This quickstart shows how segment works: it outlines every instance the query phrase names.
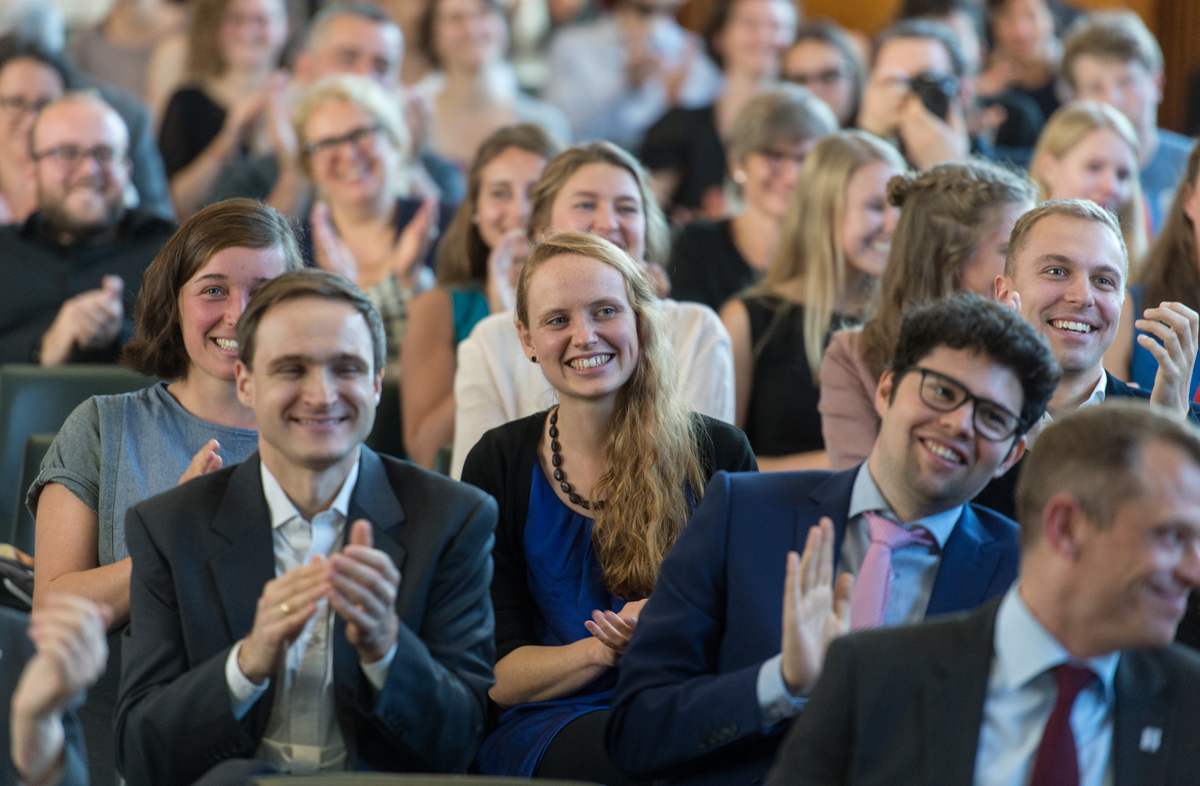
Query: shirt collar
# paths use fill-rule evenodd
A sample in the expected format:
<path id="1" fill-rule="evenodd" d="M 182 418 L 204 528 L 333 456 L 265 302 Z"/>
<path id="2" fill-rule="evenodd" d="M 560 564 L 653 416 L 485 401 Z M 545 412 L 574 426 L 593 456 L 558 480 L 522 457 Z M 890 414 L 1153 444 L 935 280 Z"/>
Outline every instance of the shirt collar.
<path id="1" fill-rule="evenodd" d="M 872 478 L 868 467 L 869 461 L 864 461 L 860 466 L 853 485 L 847 519 L 852 519 L 866 512 L 879 511 L 893 519 L 898 520 Z M 919 524 L 932 534 L 940 548 L 944 548 L 945 543 L 962 514 L 964 505 L 960 505 L 948 510 L 921 518 L 911 522 L 901 522 L 910 526 Z"/>
<path id="2" fill-rule="evenodd" d="M 267 467 L 265 462 L 259 460 L 264 494 L 270 514 L 272 530 L 277 529 L 294 518 L 304 520 L 280 484 Z M 329 509 L 337 512 L 344 518 L 348 518 L 349 501 L 357 480 L 362 454 L 356 461 Z"/>
<path id="3" fill-rule="evenodd" d="M 995 669 L 1005 688 L 1011 690 L 1019 689 L 1037 676 L 1058 665 L 1069 662 L 1086 666 L 1096 673 L 1104 687 L 1106 699 L 1111 705 L 1115 700 L 1114 679 L 1120 655 L 1119 651 L 1083 660 L 1073 658 L 1033 615 L 1019 595 L 1019 581 L 1011 587 L 1003 598 L 997 613 L 994 636 Z"/>

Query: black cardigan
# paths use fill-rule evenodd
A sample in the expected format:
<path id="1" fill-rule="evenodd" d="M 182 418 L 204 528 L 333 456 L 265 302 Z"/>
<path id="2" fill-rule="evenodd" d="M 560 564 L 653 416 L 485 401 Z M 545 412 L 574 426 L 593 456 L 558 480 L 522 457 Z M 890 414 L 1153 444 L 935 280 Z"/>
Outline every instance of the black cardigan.
<path id="1" fill-rule="evenodd" d="M 496 621 L 496 660 L 520 647 L 535 644 L 535 618 L 537 607 L 527 582 L 527 566 L 524 549 L 524 533 L 534 472 L 538 465 L 537 448 L 543 433 L 548 410 L 507 423 L 487 432 L 469 453 L 463 468 L 462 479 L 495 497 L 499 504 L 499 519 L 493 553 L 494 571 L 491 589 Z M 696 413 L 702 436 L 700 448 L 702 471 L 707 481 L 716 470 L 739 471 L 757 471 L 757 465 L 746 435 L 736 427 Z"/>

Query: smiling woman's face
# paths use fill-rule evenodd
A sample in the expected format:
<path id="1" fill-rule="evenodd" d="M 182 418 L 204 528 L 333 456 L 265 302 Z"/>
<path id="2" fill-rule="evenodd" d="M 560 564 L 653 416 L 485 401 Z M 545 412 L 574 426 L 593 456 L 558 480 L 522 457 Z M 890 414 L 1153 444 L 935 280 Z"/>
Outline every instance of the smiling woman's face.
<path id="1" fill-rule="evenodd" d="M 557 194 L 552 204 L 549 229 L 586 232 L 609 240 L 625 251 L 637 262 L 644 262 L 646 227 L 645 211 L 637 181 L 631 173 L 624 168 L 604 163 L 593 163 L 582 166 L 571 175 Z"/>

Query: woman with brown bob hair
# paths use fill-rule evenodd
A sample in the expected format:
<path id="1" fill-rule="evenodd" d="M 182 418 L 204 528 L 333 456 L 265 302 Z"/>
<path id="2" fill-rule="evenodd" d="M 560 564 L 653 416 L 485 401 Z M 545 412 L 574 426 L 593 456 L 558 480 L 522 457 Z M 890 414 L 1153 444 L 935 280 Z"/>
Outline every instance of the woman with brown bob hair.
<path id="1" fill-rule="evenodd" d="M 901 209 L 880 286 L 879 307 L 863 327 L 834 332 L 821 364 L 819 409 L 822 420 L 822 431 L 832 470 L 841 471 L 866 460 L 874 444 L 880 419 L 874 405 L 877 382 L 890 363 L 904 313 L 959 289 L 995 299 L 995 278 L 1003 273 L 1009 237 L 1017 218 L 1035 205 L 1035 186 L 1015 171 L 979 159 L 937 165 L 927 170 L 893 178 L 888 185 L 888 202 Z"/>
<path id="2" fill-rule="evenodd" d="M 136 334 L 124 350 L 122 362 L 138 372 L 164 380 L 138 392 L 89 398 L 69 416 L 50 448 L 27 498 L 36 519 L 38 566 L 35 578 L 35 606 L 49 593 L 68 592 L 113 606 L 113 626 L 122 625 L 128 616 L 130 564 L 124 538 L 125 512 L 133 504 L 191 478 L 243 460 L 258 448 L 253 412 L 238 402 L 234 374 L 237 359 L 236 324 L 251 295 L 268 280 L 301 265 L 292 228 L 283 216 L 253 200 L 239 199 L 216 204 L 197 213 L 167 243 L 145 272 L 135 311 Z"/>
<path id="3" fill-rule="evenodd" d="M 456 348 L 478 322 L 490 314 L 513 310 L 516 278 L 529 251 L 524 232 L 530 214 L 532 190 L 549 159 L 561 151 L 562 145 L 537 125 L 523 124 L 502 128 L 483 141 L 468 174 L 467 194 L 437 247 L 437 286 L 411 300 L 407 328 L 400 352 L 402 417 L 405 449 L 412 461 L 432 469 L 438 450 L 452 441 L 454 432 L 454 377 L 457 366 Z"/>
<path id="4" fill-rule="evenodd" d="M 518 282 L 516 320 L 525 357 L 539 368 L 559 396 L 557 406 L 489 431 L 468 455 L 462 477 L 499 500 L 492 594 L 496 616 L 497 680 L 489 696 L 505 710 L 477 759 L 484 773 L 576 779 L 614 784 L 626 783 L 603 753 L 603 727 L 616 669 L 665 557 L 715 470 L 746 471 L 756 467 L 746 436 L 730 425 L 690 412 L 679 388 L 667 321 L 644 268 L 613 244 L 594 235 L 575 232 L 555 235 L 534 248 Z"/>

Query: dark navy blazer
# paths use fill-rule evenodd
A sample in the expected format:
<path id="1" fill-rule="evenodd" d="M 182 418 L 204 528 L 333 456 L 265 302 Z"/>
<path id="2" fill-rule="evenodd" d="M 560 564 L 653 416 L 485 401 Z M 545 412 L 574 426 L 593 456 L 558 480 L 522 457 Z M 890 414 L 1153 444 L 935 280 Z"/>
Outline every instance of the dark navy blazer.
<path id="1" fill-rule="evenodd" d="M 756 685 L 761 663 L 780 652 L 783 593 L 787 551 L 802 551 L 808 531 L 823 515 L 832 518 L 836 533 L 834 555 L 840 555 L 854 480 L 859 467 L 841 472 L 715 473 L 702 501 L 665 560 L 656 587 L 639 620 L 637 631 L 622 661 L 607 733 L 608 751 L 618 766 L 634 779 L 662 778 L 677 784 L 754 784 L 762 781 L 788 724 L 782 724 L 767 735 L 761 731 Z M 946 541 L 926 616 L 971 609 L 1005 592 L 1018 574 L 1019 537 L 1016 523 L 985 508 L 968 505 Z"/>

